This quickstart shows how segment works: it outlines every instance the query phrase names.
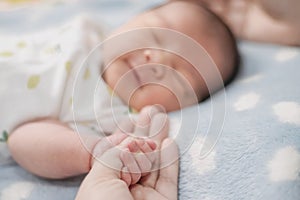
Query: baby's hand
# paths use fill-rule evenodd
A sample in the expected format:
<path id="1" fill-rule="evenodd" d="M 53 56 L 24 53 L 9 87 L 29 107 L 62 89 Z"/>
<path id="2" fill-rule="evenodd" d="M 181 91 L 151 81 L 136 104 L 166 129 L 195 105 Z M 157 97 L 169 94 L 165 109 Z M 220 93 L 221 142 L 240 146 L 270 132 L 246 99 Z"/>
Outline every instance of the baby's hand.
<path id="1" fill-rule="evenodd" d="M 123 158 L 126 158 L 129 165 L 131 170 L 124 163 L 125 167 L 122 171 L 121 176 L 124 181 L 129 185 L 137 183 L 140 179 L 142 177 L 147 175 L 152 176 L 151 180 L 154 180 L 157 175 L 157 169 L 159 169 L 159 156 L 158 152 L 154 152 L 150 147 L 151 144 L 147 144 L 147 142 L 151 141 L 155 144 L 153 141 L 155 141 L 157 145 L 159 149 L 161 141 L 167 137 L 168 135 L 169 122 L 167 114 L 164 111 L 160 106 L 145 106 L 141 111 L 138 116 L 137 120 L 135 124 L 130 120 L 124 120 L 120 127 L 123 132 L 130 133 L 134 136 L 142 139 L 135 139 L 136 144 L 130 144 L 127 142 L 131 142 L 132 138 L 128 136 L 122 143 L 128 144 L 134 146 L 139 150 L 135 150 L 132 148 L 126 153 L 130 155 L 125 154 Z M 129 152 L 135 152 L 137 151 L 141 153 L 135 153 L 134 159 L 132 157 Z M 134 165 L 134 160 L 135 158 L 138 163 Z M 145 140 L 145 138 L 151 138 L 151 140 Z M 151 170 L 156 172 L 149 174 Z M 138 171 L 138 166 L 140 167 L 141 171 Z M 133 164 L 129 164 L 130 160 Z M 141 143 L 147 141 L 145 144 Z M 132 173 L 134 169 L 135 173 Z"/>
<path id="2" fill-rule="evenodd" d="M 155 159 L 154 152 L 157 146 L 155 142 L 151 140 L 137 139 L 133 139 L 126 144 L 127 148 L 121 153 L 120 157 L 123 164 L 123 168 L 122 168 L 120 176 L 123 181 L 129 186 L 135 184 L 143 177 L 149 174 L 152 169 L 153 163 Z"/>

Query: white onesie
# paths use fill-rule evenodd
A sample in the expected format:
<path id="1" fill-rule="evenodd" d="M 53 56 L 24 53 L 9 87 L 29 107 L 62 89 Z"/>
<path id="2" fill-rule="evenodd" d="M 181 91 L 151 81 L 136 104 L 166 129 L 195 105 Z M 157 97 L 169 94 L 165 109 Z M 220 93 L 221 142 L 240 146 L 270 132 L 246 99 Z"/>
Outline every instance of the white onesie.
<path id="1" fill-rule="evenodd" d="M 67 123 L 70 127 L 79 129 L 79 131 L 89 131 L 110 133 L 115 129 L 115 120 L 120 120 L 121 116 L 127 115 L 129 111 L 128 106 L 124 105 L 119 98 L 111 96 L 107 87 L 100 75 L 101 69 L 101 52 L 99 47 L 90 55 L 91 50 L 103 41 L 104 37 L 104 29 L 87 18 L 81 18 L 58 29 L 45 31 L 21 37 L 0 37 L 0 110 L 1 112 L 0 123 L 0 163 L 3 153 L 3 146 L 9 135 L 17 126 L 30 121 L 45 118 L 54 118 Z"/>

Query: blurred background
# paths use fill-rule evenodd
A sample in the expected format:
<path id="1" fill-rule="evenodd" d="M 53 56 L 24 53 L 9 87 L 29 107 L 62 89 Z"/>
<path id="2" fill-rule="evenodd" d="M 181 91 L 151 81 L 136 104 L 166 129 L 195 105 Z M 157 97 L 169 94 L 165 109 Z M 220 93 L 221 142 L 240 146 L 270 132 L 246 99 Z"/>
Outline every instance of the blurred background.
<path id="1" fill-rule="evenodd" d="M 126 21 L 136 14 L 146 9 L 161 3 L 165 0 L 153 0 L 149 1 L 133 0 L 0 0 L 0 34 L 7 33 L 20 34 L 37 30 L 47 28 L 61 24 L 79 15 L 87 15 L 92 16 L 113 28 L 118 26 Z"/>

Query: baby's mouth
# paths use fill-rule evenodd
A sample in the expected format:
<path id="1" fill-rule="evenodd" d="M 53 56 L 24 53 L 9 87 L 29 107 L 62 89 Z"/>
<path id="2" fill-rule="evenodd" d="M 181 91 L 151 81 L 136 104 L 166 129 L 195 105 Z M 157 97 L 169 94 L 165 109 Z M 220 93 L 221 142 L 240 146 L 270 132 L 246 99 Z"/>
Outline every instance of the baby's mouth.
<path id="1" fill-rule="evenodd" d="M 141 88 L 142 85 L 142 82 L 140 77 L 139 74 L 138 74 L 136 69 L 135 66 L 131 65 L 131 64 L 127 59 L 126 61 L 127 65 L 130 70 L 130 73 L 134 73 L 133 74 L 135 78 L 138 83 L 138 84 Z"/>

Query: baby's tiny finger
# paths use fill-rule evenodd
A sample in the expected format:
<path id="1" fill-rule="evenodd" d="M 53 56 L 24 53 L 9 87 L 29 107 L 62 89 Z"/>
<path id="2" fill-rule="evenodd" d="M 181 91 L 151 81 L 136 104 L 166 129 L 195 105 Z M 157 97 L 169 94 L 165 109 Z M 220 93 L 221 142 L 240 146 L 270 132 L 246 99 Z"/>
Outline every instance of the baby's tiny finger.
<path id="1" fill-rule="evenodd" d="M 154 141 L 150 140 L 146 140 L 146 142 L 150 147 L 153 151 L 154 150 L 157 148 L 157 145 Z"/>
<path id="2" fill-rule="evenodd" d="M 128 173 L 128 169 L 125 165 L 125 167 L 123 167 L 120 173 L 121 180 L 123 180 L 127 185 L 128 186 L 132 185 L 131 184 L 131 176 L 129 172 Z"/>
<path id="3" fill-rule="evenodd" d="M 131 184 L 135 184 L 140 180 L 141 176 L 141 172 L 137 163 L 136 162 L 135 158 L 133 157 L 132 153 L 131 153 L 127 151 L 123 151 L 121 154 L 121 159 L 123 163 L 123 165 L 127 167 L 128 171 L 130 172 L 131 178 Z"/>
<path id="4" fill-rule="evenodd" d="M 146 175 L 151 171 L 152 167 L 152 163 L 145 154 L 141 152 L 142 153 L 136 153 L 135 156 L 137 163 L 141 171 L 143 177 L 144 176 Z"/>
<path id="5" fill-rule="evenodd" d="M 152 148 L 151 147 L 148 143 L 148 141 L 138 140 L 137 142 L 138 146 L 140 149 L 147 157 L 150 162 L 153 163 L 156 158 L 155 154 L 156 154 L 158 153 L 153 151 L 155 150 Z M 155 142 L 153 146 L 152 144 L 153 148 L 155 146 L 156 149 L 156 145 Z"/>
<path id="6" fill-rule="evenodd" d="M 137 152 L 139 149 L 139 147 L 136 141 L 135 140 L 131 140 L 133 141 L 129 142 L 127 146 L 130 152 Z"/>

